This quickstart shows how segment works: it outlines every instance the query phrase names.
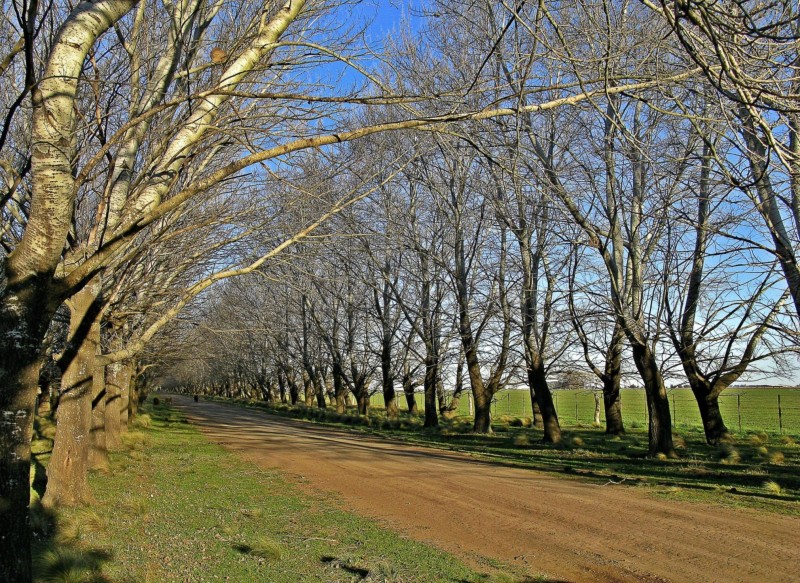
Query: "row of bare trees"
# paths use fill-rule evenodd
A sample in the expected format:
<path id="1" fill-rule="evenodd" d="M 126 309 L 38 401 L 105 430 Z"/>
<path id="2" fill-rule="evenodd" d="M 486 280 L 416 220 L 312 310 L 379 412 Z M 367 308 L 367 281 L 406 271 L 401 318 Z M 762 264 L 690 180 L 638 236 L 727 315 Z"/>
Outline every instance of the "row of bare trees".
<path id="1" fill-rule="evenodd" d="M 31 434 L 41 371 L 58 368 L 58 426 L 44 503 L 77 503 L 88 497 L 85 475 L 92 456 L 114 446 L 134 390 L 125 381 L 193 362 L 191 345 L 215 337 L 231 354 L 224 371 L 209 356 L 200 369 L 208 380 L 239 386 L 244 379 L 322 404 L 329 389 L 339 407 L 350 392 L 364 409 L 377 376 L 391 411 L 396 378 L 409 400 L 421 383 L 428 425 L 445 409 L 444 383 L 471 388 L 476 406 L 475 429 L 490 430 L 490 397 L 514 375 L 527 378 L 551 440 L 558 440 L 559 426 L 546 383 L 554 366 L 580 355 L 602 381 L 609 412 L 617 401 L 624 340 L 648 393 L 652 453 L 673 453 L 663 374 L 679 363 L 696 396 L 712 439 L 724 432 L 715 397 L 758 361 L 794 348 L 800 302 L 800 276 L 796 260 L 800 235 L 797 5 L 789 2 L 566 2 L 558 5 L 480 1 L 437 3 L 407 32 L 396 32 L 380 50 L 367 46 L 352 5 L 334 0 L 172 0 L 164 3 L 144 0 L 7 0 L 0 23 L 0 213 L 0 522 L 0 579 L 30 580 L 29 484 Z M 214 293 L 212 284 L 236 276 L 251 277 Z"/>

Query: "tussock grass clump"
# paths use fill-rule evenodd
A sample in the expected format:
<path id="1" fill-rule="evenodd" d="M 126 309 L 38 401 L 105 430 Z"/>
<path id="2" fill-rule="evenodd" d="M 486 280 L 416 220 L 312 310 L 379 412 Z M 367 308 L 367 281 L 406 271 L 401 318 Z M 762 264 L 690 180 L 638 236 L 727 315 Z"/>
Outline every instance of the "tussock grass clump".
<path id="1" fill-rule="evenodd" d="M 725 444 L 719 448 L 719 457 L 722 464 L 730 465 L 737 464 L 741 462 L 741 454 L 737 449 L 730 445 Z"/>
<path id="2" fill-rule="evenodd" d="M 777 465 L 783 464 L 785 460 L 785 457 L 783 453 L 779 451 L 774 451 L 769 454 L 769 463 Z"/>
<path id="3" fill-rule="evenodd" d="M 524 434 L 519 434 L 514 437 L 513 441 L 513 445 L 517 447 L 528 447 L 531 445 L 531 441 L 528 435 L 523 433 Z"/>
<path id="4" fill-rule="evenodd" d="M 134 517 L 145 515 L 147 511 L 147 504 L 143 499 L 131 496 L 127 496 L 119 506 L 120 512 L 123 516 Z"/>
<path id="5" fill-rule="evenodd" d="M 783 445 L 786 445 L 791 446 L 796 445 L 796 443 L 795 439 L 790 436 L 786 435 L 782 436 L 781 436 L 780 440 Z"/>
<path id="6" fill-rule="evenodd" d="M 44 552 L 38 559 L 36 567 L 38 574 L 36 580 L 45 583 L 102 583 L 110 580 L 101 573 L 101 564 L 110 558 L 107 553 L 100 551 L 86 551 L 65 547 L 57 547 Z"/>
<path id="7" fill-rule="evenodd" d="M 752 435 L 748 438 L 751 445 L 758 446 L 762 446 L 769 442 L 769 435 L 765 432 L 762 431 Z"/>
<path id="8" fill-rule="evenodd" d="M 282 549 L 279 543 L 268 537 L 264 536 L 260 536 L 253 541 L 252 545 L 243 545 L 243 549 L 247 549 L 247 554 L 264 559 L 268 561 L 279 561 L 282 557 Z"/>
<path id="9" fill-rule="evenodd" d="M 763 487 L 768 493 L 776 495 L 781 495 L 783 491 L 782 487 L 776 482 L 771 480 L 763 482 Z"/>
<path id="10" fill-rule="evenodd" d="M 573 445 L 577 447 L 581 447 L 585 445 L 585 444 L 584 440 L 580 437 L 576 436 L 571 439 Z"/>
<path id="11" fill-rule="evenodd" d="M 88 508 L 83 508 L 76 511 L 73 515 L 63 519 L 58 520 L 55 540 L 62 545 L 81 545 L 85 538 L 92 534 L 98 534 L 104 532 L 106 527 L 105 522 L 97 512 Z"/>
<path id="12" fill-rule="evenodd" d="M 129 449 L 136 451 L 141 451 L 146 447 L 148 440 L 147 436 L 142 431 L 129 431 L 122 434 L 121 439 L 123 445 Z"/>
<path id="13" fill-rule="evenodd" d="M 135 427 L 142 428 L 150 428 L 152 425 L 152 417 L 148 414 L 139 414 L 133 418 L 131 425 Z"/>
<path id="14" fill-rule="evenodd" d="M 683 437 L 679 435 L 673 434 L 673 444 L 676 449 L 686 449 L 687 445 L 686 441 Z"/>

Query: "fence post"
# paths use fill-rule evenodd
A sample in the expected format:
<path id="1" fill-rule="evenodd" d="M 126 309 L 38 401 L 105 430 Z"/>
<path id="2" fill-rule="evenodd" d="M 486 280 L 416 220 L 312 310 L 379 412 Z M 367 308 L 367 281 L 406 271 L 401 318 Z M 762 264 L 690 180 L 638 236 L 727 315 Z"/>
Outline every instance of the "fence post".
<path id="1" fill-rule="evenodd" d="M 781 399 L 781 395 L 779 394 L 777 395 L 778 407 L 778 411 L 779 429 L 779 433 L 783 434 L 782 433 L 783 426 L 782 425 L 782 416 Z"/>
<path id="2" fill-rule="evenodd" d="M 507 393 L 507 415 L 510 415 L 510 393 Z"/>
<path id="3" fill-rule="evenodd" d="M 576 390 L 575 395 L 575 422 L 577 425 L 579 421 L 578 414 L 578 393 Z"/>
<path id="4" fill-rule="evenodd" d="M 742 429 L 741 408 L 741 398 L 740 400 L 741 395 L 737 393 L 737 407 L 738 421 L 739 433 L 742 433 Z"/>

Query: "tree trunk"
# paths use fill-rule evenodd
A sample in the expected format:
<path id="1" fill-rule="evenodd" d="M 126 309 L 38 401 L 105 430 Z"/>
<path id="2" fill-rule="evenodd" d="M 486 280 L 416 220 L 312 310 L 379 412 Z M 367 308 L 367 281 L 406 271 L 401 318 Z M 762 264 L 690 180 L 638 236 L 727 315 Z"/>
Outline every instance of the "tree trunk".
<path id="1" fill-rule="evenodd" d="M 294 406 L 298 404 L 299 398 L 299 394 L 300 392 L 299 387 L 293 377 L 289 384 L 289 394 L 290 404 Z"/>
<path id="2" fill-rule="evenodd" d="M 333 370 L 333 381 L 335 404 L 337 413 L 342 414 L 346 411 L 346 398 L 343 374 L 342 373 L 341 367 L 338 363 L 338 361 L 334 361 Z"/>
<path id="3" fill-rule="evenodd" d="M 612 377 L 605 377 L 603 380 L 603 397 L 606 420 L 606 429 L 605 433 L 609 435 L 620 435 L 625 433 L 621 409 L 620 386 L 619 375 Z"/>
<path id="4" fill-rule="evenodd" d="M 61 397 L 56 415 L 57 425 L 52 455 L 47 468 L 48 481 L 43 503 L 48 506 L 81 504 L 90 501 L 90 496 L 87 478 L 92 422 L 93 375 L 99 342 L 99 323 L 94 320 L 99 317 L 98 291 L 94 285 L 83 288 L 68 301 L 71 310 L 69 336 L 62 360 L 63 371 Z"/>
<path id="5" fill-rule="evenodd" d="M 529 369 L 528 379 L 529 377 L 529 393 L 531 401 L 532 411 L 532 424 L 534 428 L 541 429 L 543 428 L 543 423 L 541 413 L 535 392 L 534 383 L 531 377 L 531 372 Z"/>
<path id="6" fill-rule="evenodd" d="M 706 440 L 709 445 L 716 446 L 730 437 L 729 431 L 725 424 L 720 411 L 718 399 L 719 392 L 711 391 L 709 387 L 698 380 L 694 382 L 689 381 L 691 387 L 699 408 L 705 434 Z"/>
<path id="7" fill-rule="evenodd" d="M 399 412 L 394 384 L 395 380 L 391 373 L 391 366 L 386 366 L 385 361 L 382 361 L 382 389 L 385 408 L 387 417 L 391 419 L 397 418 Z"/>
<path id="8" fill-rule="evenodd" d="M 105 418 L 104 422 L 106 438 L 106 445 L 109 451 L 115 451 L 120 449 L 122 445 L 121 438 L 121 416 L 122 394 L 120 383 L 120 376 L 123 371 L 120 363 L 112 363 L 106 369 L 107 373 L 106 384 Z"/>
<path id="9" fill-rule="evenodd" d="M 414 415 L 418 415 L 418 407 L 415 394 L 416 384 L 410 377 L 411 376 L 404 376 L 402 380 L 403 390 L 409 414 Z"/>
<path id="10" fill-rule="evenodd" d="M 543 441 L 556 444 L 562 442 L 562 435 L 556 409 L 553 401 L 552 394 L 547 384 L 546 375 L 545 371 L 541 363 L 534 362 L 530 368 L 529 379 L 534 383 L 533 389 L 542 419 L 543 437 Z"/>
<path id="11" fill-rule="evenodd" d="M 323 385 L 323 383 L 319 377 L 319 375 L 315 375 L 311 378 L 315 389 L 315 394 L 318 408 L 322 409 L 326 409 L 327 406 L 325 396 L 325 391 Z"/>
<path id="12" fill-rule="evenodd" d="M 475 405 L 473 429 L 474 433 L 492 433 L 491 418 L 491 406 L 492 396 L 486 391 L 476 392 L 473 388 L 474 407 Z"/>
<path id="13" fill-rule="evenodd" d="M 308 373 L 304 372 L 303 375 L 304 402 L 306 407 L 312 407 L 314 403 L 315 395 L 314 386 L 310 376 Z"/>
<path id="14" fill-rule="evenodd" d="M 279 394 L 281 403 L 285 404 L 287 401 L 287 396 L 286 381 L 285 376 L 281 373 L 279 373 L 278 376 Z"/>
<path id="15" fill-rule="evenodd" d="M 358 411 L 359 415 L 367 416 L 369 410 L 370 400 L 369 392 L 365 389 L 359 391 L 357 398 L 357 403 Z"/>
<path id="16" fill-rule="evenodd" d="M 17 321 L 19 314 L 10 314 L 5 308 L 0 314 L 0 342 L 3 346 L 0 352 L 0 366 L 5 373 L 0 387 L 0 479 L 0 525 L 0 581 L 31 582 L 31 542 L 28 518 L 30 467 L 30 448 L 40 365 L 39 348 L 44 332 L 38 337 L 21 335 L 32 328 Z"/>
<path id="17" fill-rule="evenodd" d="M 109 463 L 108 454 L 107 435 L 105 426 L 107 393 L 106 389 L 105 366 L 96 366 L 93 372 L 92 387 L 92 403 L 89 460 L 89 467 L 93 469 L 107 468 Z"/>
<path id="18" fill-rule="evenodd" d="M 645 342 L 638 341 L 634 338 L 629 337 L 634 361 L 643 380 L 647 397 L 649 420 L 649 455 L 654 456 L 661 454 L 671 457 L 676 457 L 672 439 L 671 417 L 668 398 L 662 376 L 654 355 Z"/>
<path id="19" fill-rule="evenodd" d="M 137 416 L 139 407 L 141 400 L 140 389 L 138 382 L 137 367 L 136 363 L 130 363 L 129 368 L 128 395 L 127 424 Z"/>
<path id="20" fill-rule="evenodd" d="M 625 336 L 621 322 L 617 317 L 607 351 L 604 368 L 601 378 L 603 385 L 603 396 L 606 418 L 606 435 L 620 435 L 625 433 L 621 409 L 620 387 L 622 367 L 622 359 L 623 343 Z"/>
<path id="21" fill-rule="evenodd" d="M 426 356 L 426 372 L 423 385 L 424 389 L 424 427 L 438 427 L 439 424 L 437 410 L 436 385 L 436 379 L 438 375 L 436 357 L 431 358 Z"/>
<path id="22" fill-rule="evenodd" d="M 130 363 L 124 362 L 120 364 L 118 376 L 120 399 L 120 428 L 121 432 L 127 432 L 129 421 L 131 417 L 131 409 L 133 373 Z"/>

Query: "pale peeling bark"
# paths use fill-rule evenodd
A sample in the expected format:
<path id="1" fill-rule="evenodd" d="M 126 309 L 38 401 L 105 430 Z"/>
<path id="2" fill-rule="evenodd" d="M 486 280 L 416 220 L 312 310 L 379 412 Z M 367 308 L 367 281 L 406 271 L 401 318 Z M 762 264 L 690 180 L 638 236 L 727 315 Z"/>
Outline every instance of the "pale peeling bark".
<path id="1" fill-rule="evenodd" d="M 74 152 L 75 111 L 73 105 L 77 90 L 78 78 L 86 55 L 99 36 L 134 6 L 133 0 L 82 2 L 72 11 L 59 31 L 39 83 L 31 95 L 33 104 L 31 176 L 32 204 L 24 235 L 18 246 L 2 265 L 3 285 L 0 289 L 0 428 L 0 521 L 3 525 L 0 555 L 0 579 L 24 583 L 31 580 L 30 537 L 28 525 L 30 443 L 39 372 L 39 352 L 46 329 L 60 299 L 55 297 L 51 287 L 52 277 L 60 258 L 71 223 L 75 196 L 71 164 Z"/>
<path id="2" fill-rule="evenodd" d="M 22 240 L 9 259 L 9 283 L 13 284 L 37 276 L 51 276 L 60 258 L 71 222 L 75 192 L 71 164 L 75 154 L 74 134 L 76 121 L 74 103 L 77 92 L 78 80 L 86 55 L 99 36 L 136 5 L 133 0 L 109 0 L 94 2 L 82 2 L 73 11 L 60 30 L 41 80 L 33 94 L 32 147 L 31 173 L 33 178 L 30 217 Z"/>
<path id="3" fill-rule="evenodd" d="M 221 106 L 231 98 L 231 94 L 251 72 L 271 54 L 281 36 L 302 11 L 305 5 L 305 0 L 289 0 L 278 13 L 262 25 L 257 35 L 248 48 L 230 63 L 222 73 L 218 87 L 220 93 L 209 94 L 199 103 L 193 114 L 171 140 L 161 158 L 162 162 L 153 170 L 153 179 L 135 199 L 135 215 L 141 215 L 154 209 L 160 203 L 186 159 L 211 128 Z M 262 17 L 267 17 L 271 7 L 267 3 Z"/>

